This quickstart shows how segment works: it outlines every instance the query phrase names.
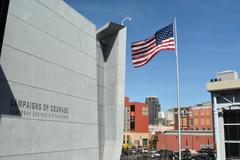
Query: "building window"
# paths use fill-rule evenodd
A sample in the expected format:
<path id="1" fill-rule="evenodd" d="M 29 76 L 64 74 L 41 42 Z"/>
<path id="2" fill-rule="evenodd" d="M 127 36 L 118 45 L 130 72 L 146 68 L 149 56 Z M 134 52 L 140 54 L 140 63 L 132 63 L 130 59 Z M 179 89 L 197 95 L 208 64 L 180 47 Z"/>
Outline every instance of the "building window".
<path id="1" fill-rule="evenodd" d="M 210 116 L 210 110 L 206 110 L 206 115 L 209 116 Z"/>
<path id="2" fill-rule="evenodd" d="M 210 119 L 207 118 L 206 121 L 206 125 L 212 125 L 210 123 Z"/>
<path id="3" fill-rule="evenodd" d="M 142 107 L 142 115 L 144 116 L 148 116 L 148 108 L 144 107 Z"/>
<path id="4" fill-rule="evenodd" d="M 131 105 L 130 108 L 131 112 L 134 112 L 135 110 L 135 105 Z"/>
<path id="5" fill-rule="evenodd" d="M 192 116 L 192 111 L 190 111 L 189 114 L 189 116 Z"/>
<path id="6" fill-rule="evenodd" d="M 201 125 L 205 125 L 205 119 L 203 117 L 201 120 Z"/>
<path id="7" fill-rule="evenodd" d="M 233 94 L 231 93 L 223 93 L 219 96 L 215 98 L 217 98 L 217 102 L 218 104 L 225 103 L 230 103 L 228 101 L 234 102 L 233 101 Z"/>
<path id="8" fill-rule="evenodd" d="M 190 119 L 189 121 L 189 125 L 192 126 L 193 124 L 193 119 Z"/>
<path id="9" fill-rule="evenodd" d="M 240 141 L 240 125 L 226 125 L 224 126 L 225 140 Z"/>
<path id="10" fill-rule="evenodd" d="M 198 111 L 194 111 L 194 116 L 198 117 L 196 116 L 198 116 Z"/>
<path id="11" fill-rule="evenodd" d="M 135 117 L 133 116 L 131 116 L 130 121 L 130 128 L 131 130 L 135 130 Z"/>
<path id="12" fill-rule="evenodd" d="M 225 110 L 223 114 L 224 118 L 224 123 L 240 123 L 240 110 Z"/>
<path id="13" fill-rule="evenodd" d="M 228 159 L 240 159 L 240 143 L 225 143 L 226 157 Z"/>
<path id="14" fill-rule="evenodd" d="M 194 118 L 194 125 L 197 126 L 198 124 L 198 118 Z"/>

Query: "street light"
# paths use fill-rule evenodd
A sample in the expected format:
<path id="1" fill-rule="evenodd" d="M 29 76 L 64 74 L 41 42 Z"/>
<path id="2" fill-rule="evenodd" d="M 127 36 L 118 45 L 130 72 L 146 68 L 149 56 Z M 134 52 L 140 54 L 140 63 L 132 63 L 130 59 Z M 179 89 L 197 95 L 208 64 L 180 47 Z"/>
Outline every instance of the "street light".
<path id="1" fill-rule="evenodd" d="M 121 21 L 121 25 L 124 25 L 124 21 L 127 20 L 131 21 L 132 19 L 133 18 L 127 16 Z"/>

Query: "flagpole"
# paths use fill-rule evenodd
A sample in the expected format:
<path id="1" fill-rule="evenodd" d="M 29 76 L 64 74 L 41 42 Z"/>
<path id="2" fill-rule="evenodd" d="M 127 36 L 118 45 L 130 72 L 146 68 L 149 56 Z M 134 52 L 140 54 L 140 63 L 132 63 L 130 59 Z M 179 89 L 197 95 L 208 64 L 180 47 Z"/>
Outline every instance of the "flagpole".
<path id="1" fill-rule="evenodd" d="M 175 49 L 176 53 L 176 78 L 177 94 L 177 100 L 178 116 L 178 146 L 179 156 L 179 160 L 181 160 L 181 128 L 180 123 L 181 125 L 180 121 L 181 119 L 180 114 L 180 110 L 179 99 L 180 95 L 179 86 L 179 73 L 178 58 L 178 54 L 177 39 L 177 31 L 176 20 L 176 16 L 174 20 L 175 37 L 176 40 L 174 41 L 176 42 L 175 46 L 176 50 Z"/>

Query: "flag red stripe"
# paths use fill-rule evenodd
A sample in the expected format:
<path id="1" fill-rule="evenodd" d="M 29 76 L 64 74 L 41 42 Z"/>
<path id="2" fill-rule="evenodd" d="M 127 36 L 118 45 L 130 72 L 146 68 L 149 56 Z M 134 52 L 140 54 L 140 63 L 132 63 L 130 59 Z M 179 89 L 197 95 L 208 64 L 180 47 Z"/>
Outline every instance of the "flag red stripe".
<path id="1" fill-rule="evenodd" d="M 155 37 L 150 37 L 152 38 L 148 38 L 148 39 L 137 42 L 132 43 L 132 45 L 130 46 L 135 47 L 141 46 L 148 43 L 153 40 L 155 40 Z"/>
<path id="2" fill-rule="evenodd" d="M 151 54 L 144 56 L 142 60 L 139 59 L 138 61 L 133 61 L 134 64 L 140 63 L 147 60 L 147 59 L 157 52 L 161 51 L 162 50 L 175 50 L 175 48 L 171 48 L 163 49 L 161 47 L 157 49 L 152 52 Z M 144 58 L 145 58 L 145 59 L 144 60 Z"/>
<path id="3" fill-rule="evenodd" d="M 174 42 L 174 40 L 173 39 L 170 39 L 166 40 L 160 44 L 159 45 L 166 43 Z M 142 50 L 140 49 L 136 50 L 132 49 L 133 54 L 131 55 L 135 55 L 136 52 Z M 143 47 L 143 49 L 144 49 L 144 48 Z"/>
<path id="4" fill-rule="evenodd" d="M 138 53 L 134 53 L 132 54 L 132 57 L 136 57 L 138 54 L 139 56 L 143 55 L 143 53 L 145 53 L 148 54 L 149 52 L 152 52 L 154 50 L 154 48 L 161 46 L 160 47 L 168 47 L 168 46 L 175 46 L 175 44 L 164 43 L 157 46 L 156 46 L 148 50 L 148 51 L 138 52 Z M 144 55 L 146 55 L 144 54 Z"/>
<path id="5" fill-rule="evenodd" d="M 156 46 L 156 41 L 154 40 L 150 42 L 151 43 L 146 44 L 141 47 L 132 47 L 132 52 L 136 53 L 137 52 L 143 50 L 147 50 L 145 49 L 149 48 L 153 46 Z"/>
<path id="6" fill-rule="evenodd" d="M 132 51 L 133 52 L 132 56 L 141 55 L 143 53 L 144 53 L 148 52 L 152 50 L 157 46 L 155 45 L 151 46 L 150 47 L 146 49 L 140 50 L 138 52 Z"/>
<path id="7" fill-rule="evenodd" d="M 159 51 L 153 54 L 153 55 L 148 59 L 147 60 L 142 60 L 141 62 L 139 61 L 139 62 L 135 62 L 135 63 L 133 63 L 133 64 L 135 68 L 140 67 L 146 64 L 147 63 L 158 53 L 163 49 L 161 49 Z M 164 49 L 164 50 L 175 50 L 175 48 L 172 48 L 173 49 L 169 48 L 169 49 Z M 141 65 L 140 63 L 142 63 Z M 140 65 L 138 65 L 139 63 Z M 144 61 L 145 61 L 145 62 Z M 144 62 L 144 63 L 143 63 Z"/>

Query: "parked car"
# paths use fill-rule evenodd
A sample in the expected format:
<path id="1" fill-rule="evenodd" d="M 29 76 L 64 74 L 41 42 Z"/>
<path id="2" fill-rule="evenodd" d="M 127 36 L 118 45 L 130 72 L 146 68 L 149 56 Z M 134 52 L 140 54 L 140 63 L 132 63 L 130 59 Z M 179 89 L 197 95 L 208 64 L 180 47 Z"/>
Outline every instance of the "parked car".
<path id="1" fill-rule="evenodd" d="M 143 147 L 142 152 L 143 153 L 148 153 L 148 149 L 144 149 Z"/>
<path id="2" fill-rule="evenodd" d="M 160 153 L 159 153 L 156 151 L 149 151 L 150 157 L 153 158 L 159 158 L 161 156 Z"/>

